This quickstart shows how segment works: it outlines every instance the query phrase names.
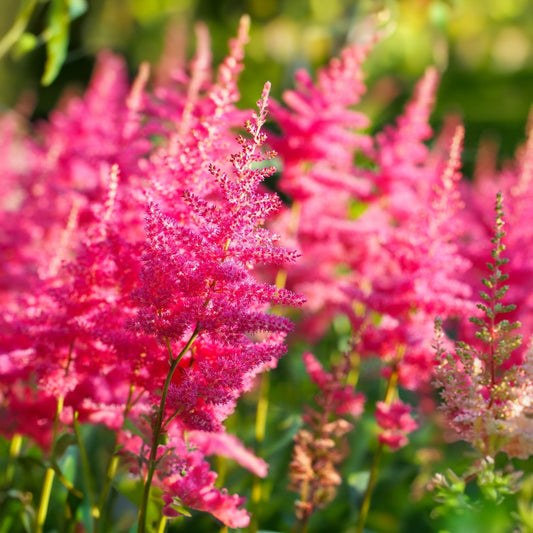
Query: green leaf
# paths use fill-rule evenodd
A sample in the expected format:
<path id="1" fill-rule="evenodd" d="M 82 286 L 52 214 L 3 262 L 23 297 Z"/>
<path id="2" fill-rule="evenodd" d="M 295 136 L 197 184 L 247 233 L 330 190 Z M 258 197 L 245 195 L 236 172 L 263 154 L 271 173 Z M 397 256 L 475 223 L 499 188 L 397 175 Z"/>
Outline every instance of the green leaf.
<path id="1" fill-rule="evenodd" d="M 47 51 L 47 59 L 45 65 L 45 70 L 40 82 L 46 86 L 51 84 L 56 78 L 59 71 L 65 60 L 68 48 L 69 36 L 70 19 L 67 0 L 52 0 L 49 16 L 48 26 L 44 33 Z"/>
<path id="2" fill-rule="evenodd" d="M 76 438 L 74 434 L 70 433 L 65 433 L 58 438 L 55 444 L 52 456 L 57 460 L 62 457 L 69 446 L 76 444 Z"/>
<path id="3" fill-rule="evenodd" d="M 126 418 L 124 422 L 124 428 L 131 432 L 132 434 L 137 436 L 141 438 L 143 442 L 148 443 L 147 439 L 147 435 L 144 433 L 142 431 L 134 422 L 129 419 Z"/>
<path id="4" fill-rule="evenodd" d="M 35 35 L 25 31 L 17 41 L 14 50 L 14 54 L 17 59 L 22 56 L 36 48 L 40 43 L 40 39 Z"/>
<path id="5" fill-rule="evenodd" d="M 69 14 L 72 21 L 73 20 L 79 17 L 85 13 L 88 9 L 88 5 L 86 0 L 67 0 Z"/>
<path id="6" fill-rule="evenodd" d="M 370 476 L 370 471 L 368 470 L 353 473 L 348 476 L 348 485 L 354 489 L 359 493 L 363 493 L 368 485 L 368 481 Z"/>

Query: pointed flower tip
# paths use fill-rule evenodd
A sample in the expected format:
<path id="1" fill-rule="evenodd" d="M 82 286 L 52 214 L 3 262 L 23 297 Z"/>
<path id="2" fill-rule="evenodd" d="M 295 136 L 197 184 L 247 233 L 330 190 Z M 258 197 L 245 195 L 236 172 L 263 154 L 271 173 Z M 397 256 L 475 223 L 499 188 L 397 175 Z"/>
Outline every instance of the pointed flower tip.
<path id="1" fill-rule="evenodd" d="M 267 99 L 268 100 L 271 87 L 271 83 L 272 82 L 268 81 L 264 84 L 263 90 L 261 95 L 261 99 L 264 103 Z"/>
<path id="2" fill-rule="evenodd" d="M 238 36 L 239 41 L 244 42 L 248 40 L 251 23 L 251 18 L 249 14 L 245 14 L 241 16 L 239 23 Z"/>

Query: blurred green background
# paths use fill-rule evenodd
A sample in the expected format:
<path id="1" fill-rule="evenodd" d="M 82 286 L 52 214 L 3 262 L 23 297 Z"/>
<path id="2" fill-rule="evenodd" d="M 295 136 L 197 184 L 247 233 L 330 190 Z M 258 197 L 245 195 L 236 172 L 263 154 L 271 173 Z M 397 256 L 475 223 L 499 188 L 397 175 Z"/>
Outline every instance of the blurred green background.
<path id="1" fill-rule="evenodd" d="M 83 88 L 89 78 L 95 55 L 101 49 L 110 48 L 125 55 L 133 76 L 141 60 L 156 62 L 169 35 L 177 54 L 191 54 L 194 46 L 194 21 L 204 20 L 210 28 L 215 65 L 227 53 L 227 40 L 235 34 L 239 17 L 246 12 L 252 17 L 251 40 L 247 48 L 246 67 L 241 80 L 242 106 L 252 106 L 267 79 L 272 82 L 274 95 L 279 97 L 284 89 L 291 86 L 293 72 L 300 67 L 314 69 L 325 62 L 348 42 L 366 41 L 378 31 L 382 35 L 365 66 L 370 90 L 361 107 L 372 117 L 374 130 L 394 119 L 412 90 L 413 84 L 428 65 L 436 65 L 443 74 L 434 121 L 437 127 L 446 113 L 458 112 L 465 122 L 467 134 L 464 157 L 467 173 L 472 167 L 480 137 L 486 135 L 499 145 L 500 156 L 510 156 L 519 142 L 523 141 L 529 111 L 533 98 L 533 1 L 527 0 L 281 0 L 0 0 L 0 39 L 12 28 L 17 14 L 26 7 L 31 11 L 25 35 L 18 39 L 0 61 L 0 109 L 10 108 L 21 102 L 31 102 L 32 117 L 46 116 L 67 86 Z M 40 86 L 47 58 L 45 41 L 50 41 L 50 26 L 56 23 L 55 40 L 70 35 L 64 62 L 55 80 L 46 87 Z M 70 9 L 73 20 L 63 14 L 63 27 L 57 11 Z M 60 55 L 61 41 L 54 53 Z"/>

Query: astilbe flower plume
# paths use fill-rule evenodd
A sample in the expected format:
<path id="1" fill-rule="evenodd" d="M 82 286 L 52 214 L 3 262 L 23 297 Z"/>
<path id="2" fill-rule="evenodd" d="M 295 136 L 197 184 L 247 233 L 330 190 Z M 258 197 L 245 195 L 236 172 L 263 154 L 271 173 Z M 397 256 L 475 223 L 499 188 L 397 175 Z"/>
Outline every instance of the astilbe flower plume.
<path id="1" fill-rule="evenodd" d="M 474 306 L 470 302 L 471 288 L 460 278 L 470 265 L 460 252 L 457 242 L 464 229 L 455 219 L 463 206 L 458 189 L 463 129 L 445 130 L 432 150 L 425 143 L 433 136 L 429 121 L 438 80 L 437 72 L 430 68 L 417 85 L 414 96 L 397 122 L 372 137 L 356 132 L 367 124 L 367 118 L 353 110 L 364 90 L 360 64 L 368 52 L 368 47 L 353 46 L 346 49 L 339 58 L 318 73 L 315 84 L 307 74 L 299 74 L 299 87 L 283 96 L 290 109 L 274 106 L 274 115 L 283 130 L 283 140 L 274 138 L 272 142 L 280 154 L 284 168 L 278 185 L 294 200 L 291 212 L 286 210 L 277 222 L 295 246 L 302 251 L 303 259 L 287 271 L 288 286 L 309 295 L 304 311 L 303 331 L 308 338 L 314 339 L 323 334 L 336 313 L 345 313 L 351 318 L 354 332 L 366 323 L 358 351 L 362 357 L 378 356 L 385 364 L 384 373 L 398 372 L 400 386 L 426 393 L 430 391 L 432 351 L 433 318 L 437 313 L 446 318 L 464 314 Z M 331 120 L 343 113 L 344 120 Z"/>
<path id="2" fill-rule="evenodd" d="M 135 222 L 135 211 L 141 208 L 134 191 L 137 184 L 131 175 L 136 160 L 151 147 L 139 117 L 142 105 L 137 97 L 142 88 L 135 84 L 130 91 L 123 60 L 104 52 L 99 58 L 91 84 L 85 96 L 73 98 L 53 114 L 51 121 L 38 123 L 36 136 L 20 135 L 10 148 L 25 159 L 25 164 L 9 167 L 10 159 L 2 160 L 11 178 L 7 204 L 2 205 L 0 239 L 7 269 L 1 277 L 9 282 L 1 286 L 3 334 L 0 339 L 2 366 L 2 409 L 11 414 L 2 418 L 2 431 L 9 435 L 15 432 L 39 435 L 39 442 L 45 446 L 49 443 L 59 398 L 64 406 L 61 415 L 67 424 L 77 412 L 81 420 L 105 421 L 112 428 L 120 427 L 134 368 L 131 357 L 145 350 L 140 344 L 135 350 L 123 329 L 132 312 L 129 293 L 137 283 L 139 246 L 135 239 L 141 236 L 142 226 Z M 30 394 L 26 388 L 31 382 L 34 386 Z M 45 413 L 38 407 L 47 405 Z"/>
<path id="3" fill-rule="evenodd" d="M 514 304 L 504 304 L 510 286 L 505 283 L 510 276 L 504 271 L 509 259 L 503 256 L 505 249 L 504 239 L 503 196 L 498 192 L 496 204 L 496 221 L 493 238 L 492 261 L 487 263 L 490 275 L 482 280 L 485 290 L 480 292 L 482 303 L 477 305 L 483 315 L 470 318 L 476 329 L 475 340 L 467 342 L 457 342 L 455 352 L 450 353 L 444 348 L 441 322 L 437 321 L 435 346 L 437 361 L 435 383 L 441 390 L 442 407 L 447 423 L 456 431 L 457 437 L 468 442 L 484 456 L 493 457 L 501 450 L 511 457 L 528 458 L 533 452 L 533 425 L 531 420 L 532 376 L 531 350 L 521 364 L 512 360 L 512 353 L 520 346 L 522 337 L 514 332 L 520 327 L 520 322 L 511 322 L 501 316 L 510 313 L 515 309 Z"/>
<path id="4" fill-rule="evenodd" d="M 192 349 L 183 357 L 170 389 L 170 403 L 179 402 L 180 417 L 195 429 L 216 429 L 233 405 L 233 400 L 251 385 L 254 374 L 284 353 L 283 337 L 291 328 L 288 318 L 266 313 L 268 304 L 297 304 L 300 300 L 288 291 L 258 281 L 253 275 L 254 266 L 270 263 L 281 264 L 295 259 L 296 254 L 274 245 L 277 237 L 261 227 L 265 219 L 279 208 L 279 201 L 275 195 L 257 192 L 257 186 L 273 169 L 254 169 L 253 165 L 264 158 L 259 149 L 265 139 L 260 129 L 266 117 L 268 84 L 263 94 L 259 115 L 246 126 L 253 140 L 240 138 L 241 152 L 231 157 L 232 176 L 213 166 L 210 171 L 220 190 L 220 197 L 210 201 L 186 190 L 183 195 L 183 205 L 177 206 L 174 212 L 162 213 L 156 204 L 151 203 L 147 215 L 147 246 L 143 255 L 142 284 L 135 294 L 139 307 L 138 315 L 132 325 L 135 329 L 156 337 L 163 343 L 169 343 L 178 354 L 194 332 L 196 337 Z M 253 334 L 260 331 L 272 333 L 258 342 L 253 341 Z"/>
<path id="5" fill-rule="evenodd" d="M 290 466 L 290 489 L 299 493 L 300 499 L 295 502 L 297 520 L 302 524 L 306 524 L 314 511 L 325 506 L 335 497 L 337 487 L 341 484 L 342 479 L 337 469 L 349 453 L 345 436 L 354 427 L 345 417 L 355 420 L 359 418 L 363 410 L 364 402 L 364 394 L 355 393 L 353 386 L 346 383 L 350 368 L 349 353 L 344 354 L 343 360 L 334 366 L 331 373 L 327 373 L 313 354 L 306 352 L 303 356 L 305 367 L 312 381 L 318 386 L 320 393 L 315 399 L 317 408 L 306 407 L 306 412 L 303 416 L 305 427 L 296 433 L 292 460 Z"/>
<path id="6" fill-rule="evenodd" d="M 267 312 L 270 305 L 298 305 L 302 300 L 290 292 L 257 280 L 254 275 L 254 267 L 265 264 L 282 264 L 295 259 L 296 254 L 275 245 L 277 237 L 262 227 L 266 219 L 279 208 L 279 200 L 275 195 L 259 191 L 258 186 L 274 170 L 270 167 L 260 168 L 257 164 L 273 155 L 260 152 L 266 136 L 260 130 L 266 119 L 269 87 L 267 83 L 259 103 L 259 112 L 245 125 L 250 138 L 242 136 L 237 139 L 242 150 L 229 158 L 230 173 L 212 164 L 210 173 L 219 191 L 208 190 L 208 195 L 203 197 L 197 192 L 184 190 L 181 203 L 164 213 L 154 201 L 150 203 L 147 213 L 147 243 L 142 259 L 141 286 L 133 293 L 140 310 L 130 326 L 139 333 L 157 338 L 168 351 L 169 368 L 157 417 L 152 424 L 152 437 L 147 484 L 150 483 L 158 452 L 159 433 L 175 426 L 189 430 L 222 431 L 221 422 L 233 411 L 238 396 L 250 388 L 257 373 L 270 367 L 285 352 L 284 337 L 291 328 L 289 319 Z M 164 490 L 176 489 L 187 481 L 178 479 L 169 485 L 165 470 L 158 468 Z M 153 392 L 162 386 L 162 382 L 154 385 Z M 231 498 L 232 506 L 241 501 Z M 210 480 L 202 475 L 198 479 Z M 228 166 L 223 159 L 221 165 Z"/>
<path id="7" fill-rule="evenodd" d="M 484 289 L 480 281 L 486 272 L 487 252 L 485 243 L 492 237 L 493 223 L 492 199 L 500 190 L 505 198 L 505 208 L 506 234 L 505 238 L 506 254 L 510 261 L 506 268 L 512 282 L 507 296 L 517 307 L 507 315 L 510 321 L 519 321 L 524 337 L 529 338 L 533 332 L 533 261 L 529 251 L 533 243 L 533 234 L 529 224 L 523 224 L 533 208 L 533 128 L 530 120 L 527 142 L 518 149 L 513 159 L 505 162 L 502 168 L 497 168 L 491 160 L 496 155 L 491 147 L 485 148 L 479 155 L 473 185 L 464 188 L 463 196 L 468 205 L 468 209 L 461 213 L 462 223 L 466 230 L 460 244 L 462 253 L 471 261 L 472 267 L 467 273 L 466 279 L 476 292 Z M 527 346 L 525 343 L 512 352 L 507 364 L 520 364 L 526 357 Z M 460 337 L 469 342 L 475 335 L 475 326 L 466 320 L 461 323 Z"/>
<path id="8" fill-rule="evenodd" d="M 272 116 L 283 132 L 279 137 L 273 136 L 269 141 L 278 153 L 283 167 L 278 186 L 292 201 L 292 206 L 284 208 L 273 226 L 284 235 L 285 240 L 302 251 L 302 259 L 287 269 L 288 286 L 308 296 L 301 328 L 308 338 L 317 339 L 331 323 L 332 317 L 346 301 L 338 286 L 339 278 L 352 280 L 351 273 L 343 276 L 347 249 L 362 244 L 353 232 L 350 214 L 354 200 L 367 198 L 373 186 L 362 170 L 353 165 L 356 155 L 369 150 L 372 142 L 369 136 L 361 132 L 370 123 L 366 116 L 353 108 L 360 100 L 365 90 L 361 65 L 368 52 L 368 47 L 353 45 L 344 50 L 339 58 L 335 58 L 318 72 L 316 82 L 302 69 L 296 74 L 296 89 L 284 92 L 283 99 L 287 107 L 273 102 Z"/>

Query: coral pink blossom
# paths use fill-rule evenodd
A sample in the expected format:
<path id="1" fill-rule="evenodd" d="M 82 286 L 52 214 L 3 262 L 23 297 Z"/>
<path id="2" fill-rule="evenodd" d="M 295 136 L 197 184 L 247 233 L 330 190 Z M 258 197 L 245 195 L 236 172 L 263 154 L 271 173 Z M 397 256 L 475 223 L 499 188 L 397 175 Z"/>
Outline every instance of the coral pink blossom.
<path id="1" fill-rule="evenodd" d="M 383 444 L 388 445 L 392 450 L 396 450 L 406 445 L 408 442 L 407 434 L 417 429 L 418 425 L 411 415 L 411 407 L 398 399 L 390 404 L 381 401 L 376 403 L 376 410 L 375 415 L 378 426 L 383 430 L 379 434 L 379 441 Z"/>

